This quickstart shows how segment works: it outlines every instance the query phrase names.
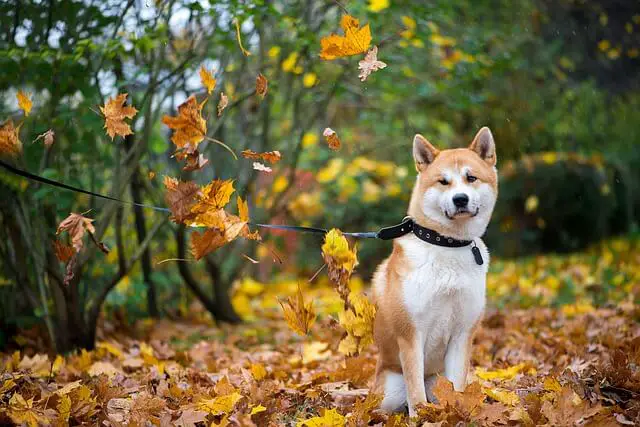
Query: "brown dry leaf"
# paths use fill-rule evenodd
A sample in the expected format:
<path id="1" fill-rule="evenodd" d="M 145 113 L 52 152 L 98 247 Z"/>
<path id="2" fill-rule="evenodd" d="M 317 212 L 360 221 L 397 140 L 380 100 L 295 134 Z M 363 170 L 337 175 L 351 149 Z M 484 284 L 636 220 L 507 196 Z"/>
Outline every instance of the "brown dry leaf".
<path id="1" fill-rule="evenodd" d="M 71 258 L 75 252 L 73 247 L 69 245 L 63 243 L 58 240 L 54 240 L 53 243 L 54 252 L 58 260 L 66 264 Z"/>
<path id="2" fill-rule="evenodd" d="M 196 427 L 196 424 L 201 423 L 205 423 L 208 412 L 194 409 L 184 409 L 181 414 L 179 418 L 174 421 L 174 425 L 184 427 Z"/>
<path id="3" fill-rule="evenodd" d="M 278 300 L 283 310 L 284 318 L 291 330 L 303 336 L 308 334 L 316 319 L 316 315 L 312 301 L 307 304 L 305 304 L 301 288 L 298 283 L 298 290 L 295 297 L 296 298 L 288 297 L 286 301 Z"/>
<path id="4" fill-rule="evenodd" d="M 34 143 L 41 139 L 43 139 L 45 147 L 49 148 L 53 145 L 54 141 L 55 133 L 52 129 L 50 129 L 44 133 L 39 135 L 33 142 Z"/>
<path id="5" fill-rule="evenodd" d="M 95 227 L 92 225 L 93 219 L 87 218 L 80 214 L 72 213 L 58 225 L 56 234 L 59 234 L 64 231 L 67 231 L 71 239 L 73 247 L 74 247 L 77 253 L 83 248 L 83 239 L 85 231 L 89 233 L 95 233 Z"/>
<path id="6" fill-rule="evenodd" d="M 116 134 L 123 137 L 133 133 L 129 124 L 125 123 L 125 119 L 130 119 L 134 117 L 138 110 L 132 106 L 124 106 L 128 93 L 123 94 L 118 94 L 115 98 L 111 98 L 105 103 L 104 107 L 100 107 L 100 109 L 105 118 L 105 124 L 104 128 L 107 129 L 107 133 L 113 140 Z"/>
<path id="7" fill-rule="evenodd" d="M 357 255 L 355 247 L 350 247 L 346 238 L 339 229 L 332 229 L 326 234 L 324 243 L 321 247 L 323 258 L 328 267 L 328 275 L 330 280 L 347 306 L 348 305 L 349 293 L 348 282 L 354 270 L 358 263 L 357 259 Z"/>
<path id="8" fill-rule="evenodd" d="M 336 34 L 332 34 L 321 39 L 321 49 L 320 57 L 325 60 L 331 60 L 341 57 L 354 55 L 368 51 L 371 41 L 371 34 L 369 24 L 359 28 L 359 20 L 349 15 L 344 15 L 341 19 L 340 25 L 344 32 L 344 36 L 340 36 Z"/>
<path id="9" fill-rule="evenodd" d="M 192 209 L 196 202 L 196 197 L 200 191 L 199 185 L 192 181 L 178 181 L 177 179 L 167 176 L 165 176 L 163 181 L 166 189 L 165 200 L 172 214 L 172 222 L 181 223 L 193 217 Z"/>
<path id="10" fill-rule="evenodd" d="M 223 93 L 225 92 L 221 92 L 219 102 L 217 106 L 217 113 L 218 117 L 220 117 L 225 108 L 228 106 L 228 101 L 229 103 L 228 97 Z"/>
<path id="11" fill-rule="evenodd" d="M 541 410 L 542 414 L 547 417 L 551 425 L 566 426 L 573 426 L 581 420 L 583 425 L 584 421 L 592 417 L 599 413 L 603 408 L 599 403 L 592 406 L 586 401 L 582 400 L 570 387 L 566 386 L 555 396 L 553 403 L 548 400 L 543 403 Z"/>
<path id="12" fill-rule="evenodd" d="M 377 59 L 377 54 L 378 50 L 377 46 L 373 46 L 367 53 L 364 60 L 359 61 L 358 68 L 360 71 L 359 77 L 361 81 L 365 81 L 369 75 L 373 72 L 386 68 L 387 64 Z"/>
<path id="13" fill-rule="evenodd" d="M 264 75 L 260 73 L 257 77 L 256 80 L 256 93 L 264 99 L 267 93 L 268 89 L 268 81 Z"/>
<path id="14" fill-rule="evenodd" d="M 253 162 L 253 169 L 259 171 L 267 173 L 271 173 L 272 172 L 272 168 L 265 165 L 261 163 L 257 162 Z"/>
<path id="15" fill-rule="evenodd" d="M 280 161 L 282 157 L 280 151 L 273 151 L 260 153 L 249 150 L 243 150 L 241 154 L 243 157 L 254 160 L 259 160 L 273 164 L 274 164 Z"/>
<path id="16" fill-rule="evenodd" d="M 74 254 L 69 261 L 66 266 L 65 273 L 65 275 L 63 279 L 63 282 L 65 286 L 69 286 L 69 285 L 71 281 L 74 277 L 74 272 L 77 261 L 77 254 Z"/>
<path id="17" fill-rule="evenodd" d="M 372 412 L 378 409 L 383 398 L 383 396 L 373 393 L 369 393 L 365 399 L 359 400 L 355 403 L 352 415 L 348 419 L 347 426 L 352 427 L 365 426 L 369 425 L 369 422 L 372 418 Z"/>
<path id="18" fill-rule="evenodd" d="M 201 169 L 209 163 L 209 160 L 205 158 L 203 154 L 199 153 L 197 149 L 194 152 L 186 156 L 186 162 L 183 168 L 184 171 L 193 171 Z"/>
<path id="19" fill-rule="evenodd" d="M 458 392 L 454 391 L 453 384 L 444 377 L 439 375 L 433 388 L 433 392 L 441 405 L 450 406 L 455 409 L 460 416 L 466 419 L 470 419 L 474 412 L 480 409 L 485 397 L 481 386 L 477 381 L 467 386 L 464 392 Z"/>
<path id="20" fill-rule="evenodd" d="M 341 142 L 335 131 L 334 131 L 330 128 L 325 128 L 324 132 L 323 130 L 323 135 L 331 150 L 335 151 L 339 150 L 341 146 Z"/>
<path id="21" fill-rule="evenodd" d="M 178 106 L 178 115 L 174 117 L 166 115 L 162 117 L 162 122 L 174 131 L 171 140 L 179 150 L 187 148 L 192 151 L 196 149 L 198 144 L 205 138 L 207 130 L 206 120 L 202 116 L 202 109 L 207 100 L 206 98 L 202 103 L 198 103 L 195 95 L 191 95 L 185 102 Z"/>
<path id="22" fill-rule="evenodd" d="M 22 152 L 22 144 L 19 138 L 19 133 L 21 125 L 14 127 L 13 121 L 9 118 L 0 128 L 0 155 L 4 154 L 9 156 L 14 157 Z"/>
<path id="23" fill-rule="evenodd" d="M 213 76 L 213 74 L 209 71 L 202 65 L 199 71 L 199 75 L 204 88 L 205 86 L 209 95 L 213 92 L 216 86 L 216 80 Z"/>
<path id="24" fill-rule="evenodd" d="M 32 109 L 32 102 L 28 94 L 27 94 L 21 90 L 19 90 L 16 95 L 17 101 L 18 99 L 18 104 L 19 108 L 23 110 L 25 114 L 25 116 L 29 116 L 30 113 Z"/>
<path id="25" fill-rule="evenodd" d="M 211 228 L 202 233 L 196 231 L 191 234 L 191 252 L 195 259 L 198 260 L 210 253 L 223 246 L 227 243 L 227 239 L 225 238 L 225 234 L 218 229 Z"/>
<path id="26" fill-rule="evenodd" d="M 110 362 L 101 361 L 97 361 L 92 364 L 87 371 L 88 374 L 92 376 L 98 376 L 104 374 L 108 376 L 108 377 L 112 377 L 119 374 L 124 374 L 121 370 L 116 367 Z"/>

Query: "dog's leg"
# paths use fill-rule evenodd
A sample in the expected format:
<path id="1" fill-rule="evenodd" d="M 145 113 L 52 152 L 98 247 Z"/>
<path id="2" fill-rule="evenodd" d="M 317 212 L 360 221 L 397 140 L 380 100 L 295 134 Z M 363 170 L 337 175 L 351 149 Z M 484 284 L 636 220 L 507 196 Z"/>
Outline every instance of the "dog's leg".
<path id="1" fill-rule="evenodd" d="M 409 408 L 409 413 L 412 417 L 416 415 L 415 407 L 417 404 L 426 402 L 426 395 L 424 379 L 424 351 L 423 346 L 419 345 L 419 340 L 415 337 L 411 340 L 401 338 L 398 340 L 399 348 L 399 353 L 405 382 L 407 389 L 408 404 Z"/>
<path id="2" fill-rule="evenodd" d="M 435 375 L 430 375 L 425 378 L 425 386 L 426 394 L 428 402 L 433 403 L 438 403 L 438 401 L 433 392 L 433 388 L 437 380 L 438 376 L 438 375 L 433 374 Z"/>
<path id="3" fill-rule="evenodd" d="M 385 370 L 381 372 L 376 380 L 377 385 L 376 390 L 379 393 L 383 393 L 384 396 L 380 406 L 380 409 L 385 412 L 394 412 L 402 409 L 407 402 L 407 393 L 403 375 L 399 373 L 388 370 Z"/>
<path id="4" fill-rule="evenodd" d="M 445 358 L 445 377 L 452 382 L 456 391 L 465 391 L 467 375 L 470 353 L 470 342 L 471 336 L 470 332 L 466 331 L 452 337 L 447 348 Z"/>

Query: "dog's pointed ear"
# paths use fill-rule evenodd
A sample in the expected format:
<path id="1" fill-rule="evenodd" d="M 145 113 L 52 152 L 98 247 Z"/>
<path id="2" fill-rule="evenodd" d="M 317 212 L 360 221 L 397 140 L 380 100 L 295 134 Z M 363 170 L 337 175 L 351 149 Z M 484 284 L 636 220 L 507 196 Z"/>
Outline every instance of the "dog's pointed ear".
<path id="1" fill-rule="evenodd" d="M 491 166 L 495 166 L 497 161 L 494 138 L 489 128 L 487 127 L 482 127 L 475 136 L 473 141 L 469 147 L 472 151 L 476 152 L 480 157 L 482 159 Z"/>
<path id="2" fill-rule="evenodd" d="M 420 172 L 424 171 L 428 165 L 434 161 L 439 152 L 429 141 L 420 134 L 416 134 L 413 141 L 413 155 L 415 163 L 416 169 L 419 173 Z"/>

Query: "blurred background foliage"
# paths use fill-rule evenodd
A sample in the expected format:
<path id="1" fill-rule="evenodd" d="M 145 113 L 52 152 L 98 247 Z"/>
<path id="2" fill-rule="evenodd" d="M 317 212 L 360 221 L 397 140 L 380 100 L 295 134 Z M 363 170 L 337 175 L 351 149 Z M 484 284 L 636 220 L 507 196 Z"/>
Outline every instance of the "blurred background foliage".
<path id="1" fill-rule="evenodd" d="M 163 206 L 163 174 L 204 183 L 214 178 L 234 178 L 238 193 L 247 198 L 254 221 L 336 227 L 349 231 L 370 231 L 399 222 L 404 216 L 415 174 L 410 150 L 413 134 L 420 132 L 439 148 L 466 146 L 480 126 L 490 126 L 497 142 L 501 194 L 486 240 L 500 259 L 493 271 L 504 283 L 490 282 L 497 304 L 515 297 L 504 289 L 508 274 L 528 303 L 575 302 L 576 295 L 606 279 L 621 289 L 639 281 L 623 251 L 614 251 L 607 269 L 581 257 L 585 270 L 579 280 L 570 275 L 555 284 L 554 298 L 530 294 L 517 278 L 534 267 L 533 280 L 546 280 L 567 261 L 508 261 L 512 257 L 581 250 L 613 235 L 632 235 L 622 246 L 636 249 L 634 235 L 640 216 L 640 3 L 625 1 L 567 0 L 439 0 L 424 2 L 384 0 L 334 2 L 330 1 L 50 0 L 12 0 L 0 3 L 0 118 L 23 121 L 14 96 L 19 89 L 31 94 L 35 107 L 20 129 L 25 152 L 17 164 L 35 173 L 98 192 Z M 248 311 L 243 301 L 262 294 L 245 283 L 248 276 L 264 282 L 278 278 L 310 277 L 322 265 L 319 237 L 286 233 L 263 233 L 264 244 L 237 242 L 198 262 L 157 262 L 187 256 L 188 232 L 167 222 L 161 213 L 133 209 L 23 181 L 0 170 L 0 224 L 2 228 L 0 286 L 3 340 L 18 328 L 44 324 L 55 347 L 62 350 L 92 346 L 103 301 L 114 318 L 124 321 L 143 316 L 180 316 L 186 314 L 195 295 L 216 320 L 236 321 Z M 203 149 L 211 164 L 198 173 L 182 172 L 171 155 L 170 131 L 159 120 L 192 94 L 207 97 L 197 75 L 201 64 L 214 71 L 219 84 L 204 109 L 210 135 L 236 150 L 282 151 L 283 159 L 269 175 L 253 171 L 248 160 L 235 161 L 217 144 Z M 108 256 L 91 251 L 79 263 L 71 290 L 60 289 L 61 267 L 53 256 L 51 245 L 57 224 L 70 213 L 90 210 L 100 237 L 113 249 Z M 321 61 L 319 38 L 337 30 L 344 9 L 372 28 L 373 42 L 388 67 L 361 83 L 357 76 L 357 58 Z M 98 106 L 117 93 L 125 92 L 140 112 L 133 121 L 134 136 L 112 140 L 105 135 Z M 374 267 L 389 251 L 388 242 L 359 242 L 360 274 L 367 280 Z M 340 153 L 328 150 L 321 133 L 326 126 L 336 130 L 344 145 Z M 263 101 L 252 93 L 258 72 L 269 78 L 269 93 Z M 49 151 L 32 140 L 49 129 L 56 131 L 55 144 Z M 228 95 L 231 103 L 220 119 L 214 112 L 221 91 Z M 234 19 L 239 20 L 242 42 L 252 55 L 244 56 L 237 44 Z M 595 246 L 588 253 L 607 253 L 609 246 Z M 253 265 L 243 254 L 261 262 Z"/>

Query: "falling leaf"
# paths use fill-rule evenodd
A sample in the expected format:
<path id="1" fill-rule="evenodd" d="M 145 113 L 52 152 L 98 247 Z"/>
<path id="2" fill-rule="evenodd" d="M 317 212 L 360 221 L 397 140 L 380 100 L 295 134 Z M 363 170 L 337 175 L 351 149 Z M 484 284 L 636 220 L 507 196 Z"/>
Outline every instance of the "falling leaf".
<path id="1" fill-rule="evenodd" d="M 16 95 L 16 97 L 18 101 L 19 108 L 23 110 L 25 114 L 25 116 L 29 116 L 30 113 L 32 109 L 32 102 L 27 94 L 26 94 L 21 90 L 19 90 Z"/>
<path id="2" fill-rule="evenodd" d="M 223 93 L 225 92 L 221 92 L 220 97 L 220 99 L 217 108 L 217 114 L 219 118 L 226 107 L 227 107 L 228 103 L 228 97 Z"/>
<path id="3" fill-rule="evenodd" d="M 107 133 L 113 140 L 116 134 L 124 137 L 133 133 L 129 125 L 123 120 L 128 119 L 132 119 L 138 111 L 137 109 L 132 106 L 124 106 L 128 93 L 118 94 L 115 98 L 111 98 L 105 103 L 104 107 L 99 107 L 105 119 L 105 124 L 104 128 L 107 129 Z"/>
<path id="4" fill-rule="evenodd" d="M 358 262 L 355 248 L 350 248 L 349 244 L 347 240 L 340 230 L 336 229 L 332 229 L 326 234 L 324 243 L 321 247 L 323 258 L 327 264 L 329 278 L 338 289 L 338 291 L 345 300 L 348 296 L 348 288 L 344 290 L 354 269 Z"/>
<path id="5" fill-rule="evenodd" d="M 304 343 L 302 347 L 302 363 L 306 365 L 314 362 L 326 360 L 331 356 L 331 352 L 327 343 L 318 341 L 313 341 L 309 343 Z"/>
<path id="6" fill-rule="evenodd" d="M 256 93 L 263 98 L 266 96 L 268 88 L 268 81 L 264 75 L 260 73 L 257 77 L 256 80 Z"/>
<path id="7" fill-rule="evenodd" d="M 154 171 L 149 171 L 148 173 L 148 177 L 151 181 L 152 180 L 155 178 L 156 174 Z"/>
<path id="8" fill-rule="evenodd" d="M 338 316 L 340 324 L 348 335 L 340 342 L 338 351 L 348 356 L 358 354 L 368 346 L 373 343 L 373 328 L 376 310 L 374 305 L 369 301 L 367 297 L 361 294 L 351 293 L 348 300 L 350 304 L 349 309 L 339 312 Z"/>
<path id="9" fill-rule="evenodd" d="M 387 64 L 377 59 L 377 54 L 378 50 L 377 46 L 373 46 L 367 53 L 364 60 L 359 61 L 358 68 L 360 71 L 359 77 L 361 81 L 365 81 L 370 74 L 375 71 L 383 69 L 387 66 Z"/>
<path id="10" fill-rule="evenodd" d="M 165 200 L 172 214 L 172 219 L 174 222 L 181 223 L 194 216 L 191 211 L 196 202 L 196 196 L 200 191 L 199 185 L 192 181 L 179 181 L 176 179 L 171 177 L 165 176 L 163 181 L 166 189 Z"/>
<path id="11" fill-rule="evenodd" d="M 53 145 L 54 141 L 55 132 L 51 129 L 49 129 L 49 130 L 42 134 L 38 135 L 38 137 L 32 142 L 34 143 L 41 139 L 43 139 L 45 147 L 49 148 Z"/>
<path id="12" fill-rule="evenodd" d="M 0 155 L 5 154 L 11 157 L 14 157 L 22 152 L 22 144 L 19 138 L 20 124 L 18 127 L 14 127 L 13 121 L 9 118 L 0 128 Z"/>
<path id="13" fill-rule="evenodd" d="M 325 409 L 323 415 L 310 418 L 306 420 L 302 420 L 297 422 L 296 427 L 344 427 L 345 423 L 345 417 L 339 414 L 336 409 Z"/>
<path id="14" fill-rule="evenodd" d="M 354 55 L 368 51 L 371 41 L 371 34 L 369 24 L 359 28 L 359 20 L 349 15 L 344 15 L 341 19 L 340 25 L 344 32 L 345 36 L 340 36 L 335 33 L 321 39 L 321 49 L 320 57 L 325 60 L 332 60 L 341 57 Z"/>
<path id="15" fill-rule="evenodd" d="M 206 120 L 201 115 L 202 109 L 207 100 L 206 98 L 202 103 L 198 103 L 195 96 L 191 95 L 185 102 L 178 106 L 178 115 L 174 117 L 166 115 L 162 117 L 162 122 L 174 131 L 171 140 L 179 150 L 186 148 L 192 151 L 196 149 L 198 144 L 205 138 L 207 130 Z"/>
<path id="16" fill-rule="evenodd" d="M 334 131 L 330 128 L 325 128 L 324 132 L 323 130 L 323 135 L 325 138 L 331 150 L 336 151 L 340 149 L 341 145 L 340 139 L 338 137 L 335 131 Z"/>
<path id="17" fill-rule="evenodd" d="M 93 219 L 87 218 L 80 214 L 72 213 L 60 223 L 55 234 L 59 234 L 64 231 L 67 231 L 71 239 L 73 247 L 74 247 L 77 253 L 83 248 L 83 239 L 85 231 L 89 233 L 95 233 L 95 227 L 92 225 Z"/>
<path id="18" fill-rule="evenodd" d="M 53 241 L 54 252 L 58 260 L 64 263 L 67 263 L 75 253 L 74 248 L 71 246 L 63 243 L 58 240 Z"/>
<path id="19" fill-rule="evenodd" d="M 209 71 L 202 65 L 199 71 L 201 82 L 203 86 L 207 88 L 207 91 L 209 95 L 213 92 L 216 86 L 216 80 L 213 76 L 211 72 Z"/>
<path id="20" fill-rule="evenodd" d="M 198 213 L 203 213 L 212 210 L 216 210 L 223 209 L 229 202 L 232 195 L 235 191 L 233 187 L 234 180 L 226 180 L 214 179 L 208 184 L 201 188 L 201 190 L 198 195 L 198 202 L 192 209 L 193 212 Z"/>
<path id="21" fill-rule="evenodd" d="M 227 243 L 227 240 L 224 233 L 217 229 L 210 228 L 203 232 L 205 233 L 193 232 L 191 236 L 191 251 L 196 260 L 198 260 L 210 253 L 223 246 Z"/>
<path id="22" fill-rule="evenodd" d="M 186 156 L 186 162 L 183 168 L 184 171 L 193 171 L 201 169 L 209 163 L 209 160 L 205 158 L 203 154 L 199 153 L 197 150 L 192 153 Z"/>
<path id="23" fill-rule="evenodd" d="M 368 10 L 372 12 L 376 13 L 388 8 L 390 5 L 390 0 L 369 0 L 369 3 Z"/>
<path id="24" fill-rule="evenodd" d="M 245 56 L 249 56 L 252 54 L 244 48 L 242 43 L 241 36 L 240 22 L 239 22 L 238 18 L 234 18 L 234 23 L 236 30 L 236 36 L 238 44 L 242 52 Z"/>
<path id="25" fill-rule="evenodd" d="M 303 336 L 308 334 L 312 325 L 315 323 L 316 315 L 312 301 L 307 304 L 305 304 L 301 288 L 298 283 L 298 289 L 295 298 L 289 297 L 284 302 L 278 299 L 283 311 L 284 317 L 287 324 L 293 331 Z"/>
<path id="26" fill-rule="evenodd" d="M 242 198 L 238 196 L 237 201 L 238 210 L 239 214 L 238 215 L 241 220 L 245 222 L 249 222 L 249 215 L 248 204 L 247 202 L 242 200 Z"/>
<path id="27" fill-rule="evenodd" d="M 260 160 L 274 164 L 280 161 L 282 157 L 280 151 L 273 151 L 261 153 L 258 153 L 251 150 L 244 150 L 241 154 L 243 157 L 254 160 Z"/>
<path id="28" fill-rule="evenodd" d="M 272 172 L 272 168 L 264 165 L 264 164 L 257 162 L 253 162 L 253 169 L 259 171 L 261 171 L 266 173 L 270 173 Z"/>

